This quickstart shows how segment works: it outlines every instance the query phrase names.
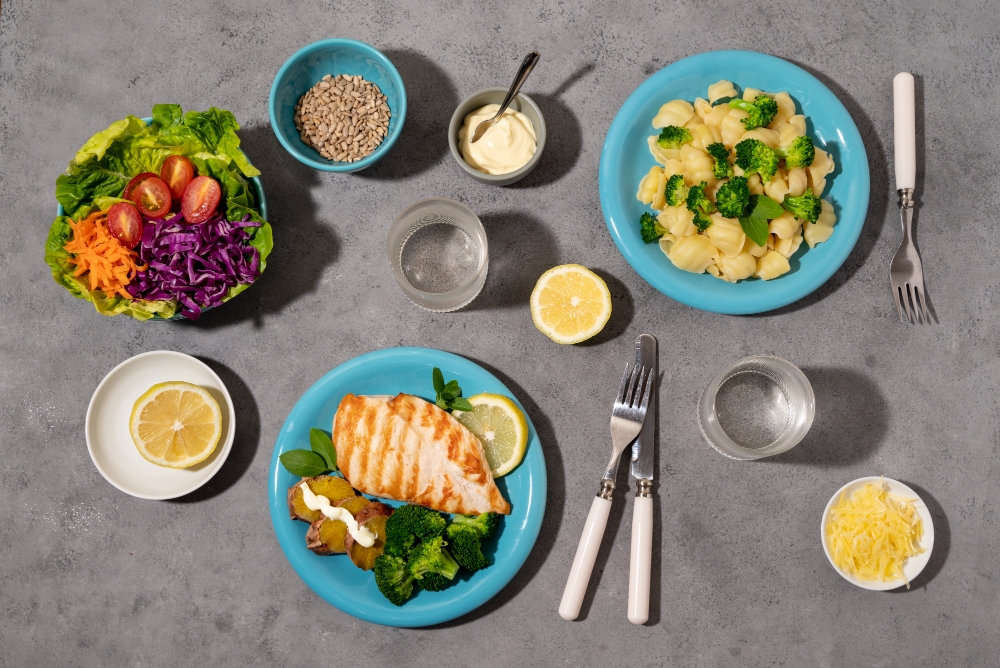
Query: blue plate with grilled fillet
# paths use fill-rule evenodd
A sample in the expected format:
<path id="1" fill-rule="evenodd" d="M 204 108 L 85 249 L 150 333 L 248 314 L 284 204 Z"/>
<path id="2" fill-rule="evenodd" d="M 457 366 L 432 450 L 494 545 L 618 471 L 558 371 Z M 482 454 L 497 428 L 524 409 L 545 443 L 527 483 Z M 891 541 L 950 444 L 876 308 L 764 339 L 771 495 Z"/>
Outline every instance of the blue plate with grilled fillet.
<path id="1" fill-rule="evenodd" d="M 424 627 L 448 621 L 473 611 L 501 591 L 525 563 L 537 538 L 545 509 L 547 485 L 545 461 L 537 433 L 525 411 L 530 438 L 522 463 L 509 474 L 496 480 L 499 490 L 511 505 L 511 514 L 502 518 L 498 532 L 482 546 L 491 564 L 474 574 L 461 569 L 453 585 L 439 592 L 420 591 L 398 608 L 387 600 L 377 588 L 372 572 L 357 568 L 346 554 L 318 556 L 306 548 L 307 523 L 289 518 L 287 490 L 301 480 L 282 467 L 278 455 L 292 449 L 309 449 L 309 429 L 318 428 L 329 432 L 340 401 L 348 393 L 359 395 L 395 395 L 402 392 L 433 400 L 432 368 L 440 367 L 446 380 L 457 379 L 465 397 L 488 391 L 509 397 L 524 411 L 516 396 L 497 378 L 477 364 L 454 354 L 431 349 L 407 347 L 381 350 L 361 355 L 338 366 L 314 384 L 296 403 L 279 434 L 272 456 L 268 479 L 270 515 L 280 546 L 297 574 L 317 595 L 347 614 L 372 623 L 400 627 Z M 384 501 L 390 505 L 400 506 L 396 501 Z"/>

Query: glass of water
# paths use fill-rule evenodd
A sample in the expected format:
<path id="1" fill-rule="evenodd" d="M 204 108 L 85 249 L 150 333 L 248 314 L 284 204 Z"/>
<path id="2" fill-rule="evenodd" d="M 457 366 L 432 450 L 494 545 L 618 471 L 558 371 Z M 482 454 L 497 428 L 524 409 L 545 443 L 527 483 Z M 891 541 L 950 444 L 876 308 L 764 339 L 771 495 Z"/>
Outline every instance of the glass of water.
<path id="1" fill-rule="evenodd" d="M 809 381 L 799 368 L 784 359 L 766 355 L 755 355 L 741 360 L 715 377 L 704 390 L 699 402 L 698 414 L 702 432 L 712 446 L 724 455 L 741 460 L 757 459 L 785 452 L 799 443 L 811 427 L 815 413 L 815 396 Z"/>
<path id="2" fill-rule="evenodd" d="M 444 198 L 432 198 L 419 201 L 411 205 L 398 215 L 390 228 L 385 248 L 397 282 L 406 296 L 417 305 L 430 311 L 443 312 L 454 311 L 470 303 L 480 292 L 485 282 L 488 268 L 488 247 L 485 231 L 475 212 L 459 202 Z"/>

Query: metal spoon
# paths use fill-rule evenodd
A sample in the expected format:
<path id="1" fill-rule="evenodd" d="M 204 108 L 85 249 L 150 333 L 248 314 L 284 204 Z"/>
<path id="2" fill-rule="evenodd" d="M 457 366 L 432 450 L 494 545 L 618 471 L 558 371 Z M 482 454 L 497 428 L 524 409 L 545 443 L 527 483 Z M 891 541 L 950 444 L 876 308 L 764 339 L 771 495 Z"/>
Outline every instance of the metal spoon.
<path id="1" fill-rule="evenodd" d="M 540 56 L 537 51 L 532 51 L 523 60 L 513 82 L 496 115 L 492 118 L 481 122 L 477 127 L 472 138 L 471 143 L 475 143 L 495 124 L 500 120 L 507 108 L 516 96 L 532 70 L 539 60 Z"/>

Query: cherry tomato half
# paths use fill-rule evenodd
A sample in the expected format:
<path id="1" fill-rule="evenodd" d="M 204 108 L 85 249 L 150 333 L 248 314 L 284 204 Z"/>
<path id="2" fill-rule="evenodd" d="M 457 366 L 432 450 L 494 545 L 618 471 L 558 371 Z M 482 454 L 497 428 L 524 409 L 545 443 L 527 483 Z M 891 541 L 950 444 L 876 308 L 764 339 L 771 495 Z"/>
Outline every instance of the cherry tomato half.
<path id="1" fill-rule="evenodd" d="M 202 223 L 213 215 L 221 198 L 221 188 L 218 182 L 208 176 L 198 176 L 192 180 L 183 193 L 181 209 L 184 218 L 190 223 Z"/>
<path id="2" fill-rule="evenodd" d="M 107 223 L 109 232 L 127 248 L 134 248 L 141 240 L 144 227 L 143 219 L 134 205 L 130 203 L 120 202 L 115 204 L 107 212 Z"/>
<path id="3" fill-rule="evenodd" d="M 154 173 L 148 172 L 144 172 L 132 178 L 128 183 L 121 197 L 125 199 L 130 199 L 135 188 L 143 181 L 149 178 L 158 176 Z"/>
<path id="4" fill-rule="evenodd" d="M 161 169 L 160 178 L 167 184 L 174 199 L 180 199 L 184 191 L 195 175 L 195 169 L 193 163 L 186 156 L 178 155 L 171 155 L 164 162 Z"/>
<path id="5" fill-rule="evenodd" d="M 141 213 L 150 218 L 162 218 L 170 211 L 171 201 L 170 189 L 164 181 L 154 175 L 142 181 L 136 186 L 131 194 L 131 199 Z"/>

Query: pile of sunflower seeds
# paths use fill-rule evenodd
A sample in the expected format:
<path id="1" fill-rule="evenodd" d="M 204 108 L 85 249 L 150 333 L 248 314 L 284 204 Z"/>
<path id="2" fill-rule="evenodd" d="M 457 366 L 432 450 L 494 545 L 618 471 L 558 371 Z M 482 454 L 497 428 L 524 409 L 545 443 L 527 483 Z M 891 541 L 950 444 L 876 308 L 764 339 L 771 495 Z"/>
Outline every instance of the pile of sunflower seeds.
<path id="1" fill-rule="evenodd" d="M 386 136 L 391 115 L 387 102 L 387 98 L 376 85 L 358 76 L 340 74 L 335 77 L 327 75 L 301 97 L 295 107 L 294 121 L 303 142 L 317 150 L 324 158 L 341 162 L 354 162 L 371 154 L 380 144 Z"/>

